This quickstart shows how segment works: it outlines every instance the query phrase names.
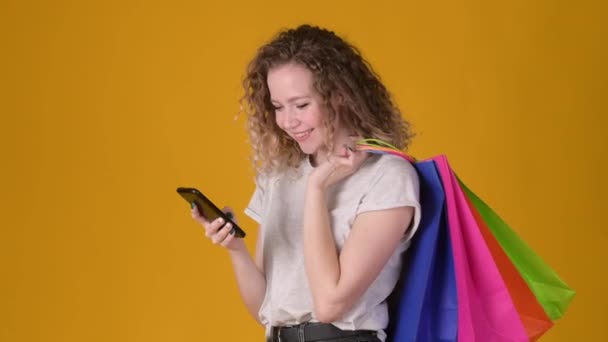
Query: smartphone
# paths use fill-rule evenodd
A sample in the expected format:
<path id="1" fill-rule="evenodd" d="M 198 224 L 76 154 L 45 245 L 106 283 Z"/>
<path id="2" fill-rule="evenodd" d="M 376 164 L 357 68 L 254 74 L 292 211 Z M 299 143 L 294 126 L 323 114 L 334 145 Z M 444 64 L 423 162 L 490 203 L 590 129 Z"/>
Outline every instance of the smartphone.
<path id="1" fill-rule="evenodd" d="M 177 191 L 188 203 L 196 205 L 198 210 L 207 220 L 212 221 L 221 216 L 227 223 L 231 223 L 235 232 L 235 237 L 244 238 L 246 234 L 232 219 L 231 215 L 223 212 L 210 200 L 198 190 L 193 188 L 178 187 Z"/>

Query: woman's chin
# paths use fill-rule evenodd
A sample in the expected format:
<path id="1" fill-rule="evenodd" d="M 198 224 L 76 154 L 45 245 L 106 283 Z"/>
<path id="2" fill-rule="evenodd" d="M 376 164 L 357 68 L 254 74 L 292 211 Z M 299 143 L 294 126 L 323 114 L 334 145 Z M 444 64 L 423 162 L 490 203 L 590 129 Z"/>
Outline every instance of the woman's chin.
<path id="1" fill-rule="evenodd" d="M 318 149 L 314 147 L 309 144 L 299 144 L 299 147 L 301 151 L 305 154 L 310 155 L 314 154 L 317 150 Z"/>
<path id="2" fill-rule="evenodd" d="M 301 150 L 304 154 L 309 155 L 314 155 L 315 153 L 316 152 L 312 149 L 307 149 L 301 148 Z"/>

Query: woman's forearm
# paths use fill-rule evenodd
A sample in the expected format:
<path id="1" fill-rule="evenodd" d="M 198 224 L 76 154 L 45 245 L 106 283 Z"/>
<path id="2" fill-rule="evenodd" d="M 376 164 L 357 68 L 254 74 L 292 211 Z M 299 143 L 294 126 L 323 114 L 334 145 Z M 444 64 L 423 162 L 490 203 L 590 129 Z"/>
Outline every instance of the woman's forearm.
<path id="1" fill-rule="evenodd" d="M 303 229 L 305 264 L 307 274 L 312 293 L 317 319 L 324 321 L 329 321 L 333 320 L 335 312 L 340 310 L 334 307 L 331 298 L 335 293 L 340 277 L 340 264 L 330 223 L 329 214 L 324 191 L 320 188 L 310 185 L 306 193 Z"/>
<path id="2" fill-rule="evenodd" d="M 229 251 L 238 286 L 241 297 L 245 305 L 250 313 L 256 321 L 260 322 L 258 313 L 264 298 L 266 289 L 266 280 L 264 274 L 257 266 L 252 257 L 243 243 L 241 248 Z"/>

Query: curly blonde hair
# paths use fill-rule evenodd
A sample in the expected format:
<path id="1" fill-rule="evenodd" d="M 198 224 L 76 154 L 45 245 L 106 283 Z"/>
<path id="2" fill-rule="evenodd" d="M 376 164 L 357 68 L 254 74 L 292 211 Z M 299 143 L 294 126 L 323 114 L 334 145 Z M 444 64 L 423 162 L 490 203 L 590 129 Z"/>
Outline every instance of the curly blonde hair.
<path id="1" fill-rule="evenodd" d="M 281 171 L 297 167 L 305 155 L 294 141 L 276 124 L 274 108 L 267 83 L 267 74 L 272 68 L 289 63 L 298 63 L 308 68 L 313 74 L 314 89 L 320 94 L 327 115 L 324 121 L 327 133 L 324 142 L 329 152 L 333 150 L 334 123 L 337 119 L 356 136 L 383 140 L 401 149 L 406 149 L 413 135 L 409 124 L 402 116 L 388 91 L 370 65 L 361 55 L 358 49 L 338 36 L 332 31 L 308 25 L 303 25 L 294 29 L 290 29 L 280 32 L 268 43 L 260 47 L 252 61 L 248 65 L 243 83 L 244 94 L 241 100 L 242 109 L 248 116 L 249 137 L 253 150 L 252 157 L 255 168 L 260 172 L 268 172 Z"/>

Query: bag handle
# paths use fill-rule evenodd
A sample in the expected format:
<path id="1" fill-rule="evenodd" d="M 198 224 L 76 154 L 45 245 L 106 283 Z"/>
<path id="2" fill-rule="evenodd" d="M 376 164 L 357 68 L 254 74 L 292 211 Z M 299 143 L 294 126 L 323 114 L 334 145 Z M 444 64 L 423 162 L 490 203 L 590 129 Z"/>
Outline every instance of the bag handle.
<path id="1" fill-rule="evenodd" d="M 369 138 L 365 138 L 360 140 L 356 142 L 356 150 L 360 151 L 364 151 L 369 153 L 380 154 L 389 154 L 397 156 L 407 160 L 412 163 L 416 162 L 415 158 L 408 155 L 396 147 L 386 142 L 379 139 Z"/>

